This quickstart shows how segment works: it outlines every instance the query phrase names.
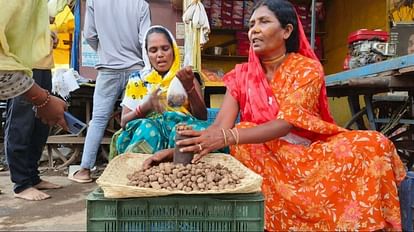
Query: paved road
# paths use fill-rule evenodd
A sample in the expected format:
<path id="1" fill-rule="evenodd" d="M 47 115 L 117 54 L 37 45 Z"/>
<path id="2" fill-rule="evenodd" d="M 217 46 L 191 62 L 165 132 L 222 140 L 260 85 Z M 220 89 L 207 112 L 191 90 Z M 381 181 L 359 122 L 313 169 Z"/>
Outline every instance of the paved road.
<path id="1" fill-rule="evenodd" d="M 8 172 L 0 172 L 0 188 L 3 192 L 0 195 L 0 231 L 86 231 L 86 196 L 97 187 L 96 183 L 80 184 L 72 182 L 63 176 L 47 176 L 41 178 L 62 185 L 63 189 L 51 190 L 45 191 L 53 197 L 43 201 L 35 202 L 31 202 L 19 199 L 13 197 L 12 186 Z"/>

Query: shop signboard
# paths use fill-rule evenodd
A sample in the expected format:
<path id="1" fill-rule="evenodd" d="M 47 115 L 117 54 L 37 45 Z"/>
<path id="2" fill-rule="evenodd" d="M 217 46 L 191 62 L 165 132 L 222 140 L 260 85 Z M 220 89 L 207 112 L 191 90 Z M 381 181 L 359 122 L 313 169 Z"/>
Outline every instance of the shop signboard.
<path id="1" fill-rule="evenodd" d="M 81 65 L 84 67 L 95 67 L 95 66 L 98 61 L 98 57 L 96 52 L 86 41 L 82 34 L 81 53 Z"/>
<path id="2" fill-rule="evenodd" d="M 398 56 L 402 56 L 414 53 L 414 22 L 409 22 L 411 23 L 398 23 L 393 27 L 391 29 L 391 42 L 393 42 L 397 44 L 397 54 Z"/>

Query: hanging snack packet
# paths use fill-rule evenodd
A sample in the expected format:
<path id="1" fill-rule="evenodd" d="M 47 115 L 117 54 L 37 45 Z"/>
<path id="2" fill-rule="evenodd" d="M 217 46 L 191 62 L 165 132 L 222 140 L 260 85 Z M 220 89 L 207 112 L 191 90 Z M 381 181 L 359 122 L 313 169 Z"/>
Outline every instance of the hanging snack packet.
<path id="1" fill-rule="evenodd" d="M 174 77 L 171 82 L 167 91 L 167 98 L 168 106 L 173 107 L 175 108 L 184 106 L 188 98 L 188 96 L 180 80 L 176 77 Z"/>

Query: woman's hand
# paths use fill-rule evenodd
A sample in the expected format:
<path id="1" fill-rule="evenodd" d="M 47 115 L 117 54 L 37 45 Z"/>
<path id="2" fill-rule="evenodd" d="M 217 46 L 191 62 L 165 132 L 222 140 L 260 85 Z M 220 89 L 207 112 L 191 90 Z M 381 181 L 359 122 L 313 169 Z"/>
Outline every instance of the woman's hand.
<path id="1" fill-rule="evenodd" d="M 191 91 L 191 90 L 194 86 L 194 81 L 195 77 L 193 72 L 191 66 L 186 66 L 188 67 L 185 67 L 179 71 L 178 71 L 176 75 L 182 84 L 184 88 L 186 91 L 187 92 Z"/>
<path id="2" fill-rule="evenodd" d="M 189 102 L 191 114 L 195 117 L 202 120 L 207 120 L 207 111 L 202 92 L 199 81 L 196 78 L 190 66 L 188 66 L 177 72 L 177 77 L 182 84 L 187 94 Z"/>
<path id="3" fill-rule="evenodd" d="M 146 159 L 143 164 L 143 168 L 144 170 L 149 168 L 162 162 L 165 162 L 172 161 L 173 157 L 174 150 L 172 147 L 171 149 L 167 149 L 156 152 L 154 155 Z"/>
<path id="4" fill-rule="evenodd" d="M 158 88 L 157 90 L 148 95 L 142 104 L 142 109 L 141 107 L 142 113 L 147 114 L 152 111 L 159 112 L 157 113 L 162 113 L 165 111 L 165 107 L 163 103 L 163 100 L 165 103 L 165 99 L 161 96 L 161 89 Z"/>
<path id="5" fill-rule="evenodd" d="M 209 127 L 208 129 L 201 131 L 188 130 L 178 131 L 176 132 L 181 135 L 191 137 L 193 138 L 184 139 L 177 142 L 176 146 L 183 146 L 180 150 L 182 152 L 192 152 L 197 155 L 195 155 L 192 161 L 192 163 L 198 162 L 202 157 L 208 154 L 213 151 L 220 149 L 226 146 L 224 140 L 223 134 L 220 128 L 216 127 Z"/>

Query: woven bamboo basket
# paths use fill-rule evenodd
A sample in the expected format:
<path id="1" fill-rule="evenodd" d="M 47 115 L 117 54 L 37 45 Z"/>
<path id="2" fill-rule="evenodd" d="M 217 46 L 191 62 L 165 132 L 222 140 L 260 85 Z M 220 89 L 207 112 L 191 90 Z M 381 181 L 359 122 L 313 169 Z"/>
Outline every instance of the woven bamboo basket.
<path id="1" fill-rule="evenodd" d="M 195 191 L 187 192 L 179 190 L 170 191 L 165 189 L 159 189 L 145 188 L 134 186 L 127 186 L 128 181 L 127 175 L 132 173 L 135 171 L 140 169 L 145 159 L 151 156 L 150 154 L 125 154 L 118 156 L 111 161 L 96 182 L 103 189 L 105 198 L 119 198 L 142 197 L 163 196 L 175 194 L 209 194 L 246 193 L 261 192 L 262 177 L 246 167 L 233 157 L 227 154 L 217 153 L 212 153 L 202 158 L 202 161 L 215 165 L 219 163 L 226 167 L 234 173 L 244 175 L 244 177 L 238 185 L 233 189 L 201 191 Z"/>

